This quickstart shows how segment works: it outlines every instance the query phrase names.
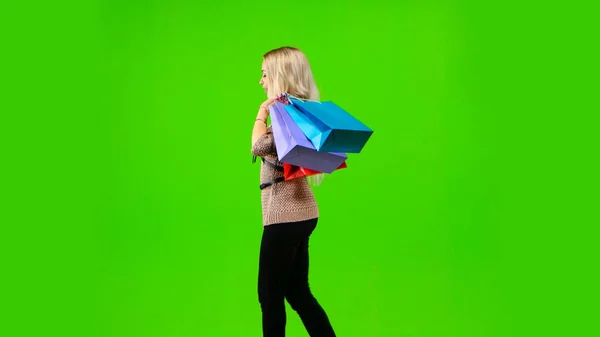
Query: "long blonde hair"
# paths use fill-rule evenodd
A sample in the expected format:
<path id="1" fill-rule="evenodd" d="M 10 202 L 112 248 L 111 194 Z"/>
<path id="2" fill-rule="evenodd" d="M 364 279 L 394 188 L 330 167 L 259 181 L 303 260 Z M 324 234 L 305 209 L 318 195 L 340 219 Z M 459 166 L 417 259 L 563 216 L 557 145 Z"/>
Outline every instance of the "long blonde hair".
<path id="1" fill-rule="evenodd" d="M 295 96 L 299 98 L 318 101 L 320 97 L 319 91 L 315 82 L 309 62 L 305 54 L 297 48 L 293 47 L 282 47 L 272 50 L 263 55 L 267 86 L 267 97 L 273 97 L 285 93 Z M 308 180 L 311 185 L 320 185 L 324 175 L 322 174 L 308 176 Z"/>

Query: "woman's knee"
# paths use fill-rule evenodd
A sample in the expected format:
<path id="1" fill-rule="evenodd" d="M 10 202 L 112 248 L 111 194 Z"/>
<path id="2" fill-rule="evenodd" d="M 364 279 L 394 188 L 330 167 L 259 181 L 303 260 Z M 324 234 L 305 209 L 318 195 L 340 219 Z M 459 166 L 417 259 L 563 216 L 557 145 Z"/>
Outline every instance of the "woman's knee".
<path id="1" fill-rule="evenodd" d="M 302 291 L 291 292 L 286 295 L 286 299 L 292 308 L 292 309 L 296 311 L 311 307 L 316 303 L 316 300 L 312 294 L 309 289 L 306 289 Z"/>

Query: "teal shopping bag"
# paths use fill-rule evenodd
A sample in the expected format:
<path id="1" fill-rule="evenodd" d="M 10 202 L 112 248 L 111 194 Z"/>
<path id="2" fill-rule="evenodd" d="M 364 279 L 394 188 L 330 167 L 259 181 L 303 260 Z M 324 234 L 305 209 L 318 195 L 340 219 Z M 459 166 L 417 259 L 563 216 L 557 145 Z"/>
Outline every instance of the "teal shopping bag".
<path id="1" fill-rule="evenodd" d="M 313 122 L 310 117 L 306 115 L 296 107 L 292 104 L 284 106 L 289 115 L 304 134 L 312 143 L 319 143 L 320 135 L 326 128 L 326 126 L 321 124 L 318 120 Z"/>
<path id="2" fill-rule="evenodd" d="M 331 152 L 360 153 L 367 142 L 373 133 L 373 130 L 346 111 L 331 101 L 322 102 L 303 100 L 297 98 L 290 95 L 289 100 L 292 104 L 285 107 L 290 116 L 310 141 L 318 152 Z"/>

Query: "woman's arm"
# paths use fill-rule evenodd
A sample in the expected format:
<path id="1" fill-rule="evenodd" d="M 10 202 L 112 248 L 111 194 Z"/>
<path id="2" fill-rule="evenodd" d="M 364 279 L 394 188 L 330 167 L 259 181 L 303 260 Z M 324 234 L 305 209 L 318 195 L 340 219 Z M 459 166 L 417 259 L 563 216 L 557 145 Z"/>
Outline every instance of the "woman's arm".
<path id="1" fill-rule="evenodd" d="M 264 157 L 264 156 L 275 153 L 275 146 L 272 132 L 269 132 L 266 123 L 269 113 L 269 107 L 275 99 L 270 99 L 262 104 L 258 112 L 256 120 L 255 119 L 252 135 L 252 146 L 251 151 L 254 156 Z"/>
<path id="2" fill-rule="evenodd" d="M 252 147 L 254 148 L 257 142 L 261 137 L 267 133 L 267 128 L 266 126 L 269 113 L 269 108 L 275 100 L 281 97 L 281 95 L 274 97 L 270 98 L 261 104 L 255 121 L 253 130 L 252 135 Z"/>
<path id="3" fill-rule="evenodd" d="M 266 124 L 268 115 L 268 108 L 267 108 L 262 105 L 261 106 L 258 113 L 257 118 L 255 121 L 253 130 L 252 135 L 252 147 L 254 147 L 258 139 L 262 136 L 267 133 L 267 128 Z"/>

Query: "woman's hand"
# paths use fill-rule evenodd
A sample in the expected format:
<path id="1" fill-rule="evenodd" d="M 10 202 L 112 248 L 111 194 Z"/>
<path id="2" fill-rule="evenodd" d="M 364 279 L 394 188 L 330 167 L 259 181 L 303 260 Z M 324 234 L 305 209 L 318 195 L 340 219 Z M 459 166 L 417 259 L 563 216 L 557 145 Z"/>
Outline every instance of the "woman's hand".
<path id="1" fill-rule="evenodd" d="M 275 97 L 267 99 L 266 101 L 261 104 L 258 112 L 257 119 L 263 120 L 266 123 L 267 118 L 269 114 L 269 108 L 275 100 L 279 100 L 284 94 L 282 94 Z"/>
<path id="2" fill-rule="evenodd" d="M 258 139 L 267 132 L 267 120 L 269 113 L 269 108 L 273 103 L 276 100 L 280 99 L 283 95 L 276 96 L 278 97 L 271 98 L 267 100 L 261 104 L 258 113 L 257 118 L 254 125 L 252 136 L 252 147 L 254 150 L 254 146 Z M 256 152 L 253 153 L 257 156 Z"/>

